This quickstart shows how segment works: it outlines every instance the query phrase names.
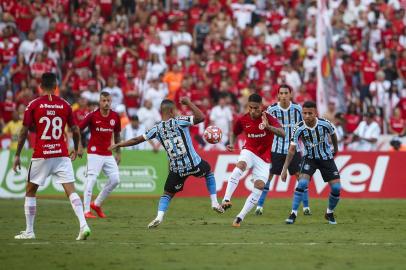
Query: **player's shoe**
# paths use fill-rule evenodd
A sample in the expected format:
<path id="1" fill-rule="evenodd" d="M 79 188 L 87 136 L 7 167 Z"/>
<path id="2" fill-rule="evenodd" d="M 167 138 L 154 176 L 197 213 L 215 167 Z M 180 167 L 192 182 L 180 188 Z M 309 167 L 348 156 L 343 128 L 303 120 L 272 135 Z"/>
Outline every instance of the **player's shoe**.
<path id="1" fill-rule="evenodd" d="M 149 223 L 147 227 L 149 229 L 158 227 L 162 222 L 162 220 L 156 219 L 155 219 Z"/>
<path id="2" fill-rule="evenodd" d="M 212 209 L 216 212 L 221 214 L 225 212 L 225 211 L 221 205 L 219 204 L 215 205 L 212 205 Z"/>
<path id="3" fill-rule="evenodd" d="M 221 206 L 225 211 L 231 208 L 232 207 L 232 203 L 228 200 L 224 200 L 221 205 Z"/>
<path id="4" fill-rule="evenodd" d="M 95 205 L 94 202 L 91 202 L 90 206 L 97 214 L 100 218 L 106 218 L 106 216 L 102 210 L 100 206 Z"/>
<path id="5" fill-rule="evenodd" d="M 305 208 L 303 208 L 303 213 L 305 216 L 309 216 L 313 214 L 312 213 L 309 207 Z"/>
<path id="6" fill-rule="evenodd" d="M 255 211 L 255 215 L 257 215 L 258 216 L 263 215 L 263 207 L 259 206 L 258 205 Z"/>
<path id="7" fill-rule="evenodd" d="M 87 225 L 83 228 L 81 228 L 78 236 L 78 237 L 75 239 L 79 241 L 80 240 L 87 240 L 87 238 L 91 235 L 91 231 L 89 227 Z"/>
<path id="8" fill-rule="evenodd" d="M 337 223 L 335 219 L 334 213 L 325 213 L 325 219 L 328 220 L 329 224 L 336 225 Z"/>
<path id="9" fill-rule="evenodd" d="M 241 225 L 242 219 L 240 217 L 236 217 L 232 224 L 233 227 L 240 227 Z"/>
<path id="10" fill-rule="evenodd" d="M 94 215 L 89 211 L 88 213 L 87 211 L 84 215 L 86 219 L 93 219 L 98 217 Z"/>
<path id="11" fill-rule="evenodd" d="M 14 239 L 24 240 L 29 239 L 35 239 L 35 235 L 34 232 L 31 232 L 21 231 L 18 235 L 14 236 Z"/>
<path id="12" fill-rule="evenodd" d="M 296 217 L 297 217 L 295 213 L 292 212 L 290 215 L 285 221 L 286 224 L 293 224 L 295 221 Z"/>

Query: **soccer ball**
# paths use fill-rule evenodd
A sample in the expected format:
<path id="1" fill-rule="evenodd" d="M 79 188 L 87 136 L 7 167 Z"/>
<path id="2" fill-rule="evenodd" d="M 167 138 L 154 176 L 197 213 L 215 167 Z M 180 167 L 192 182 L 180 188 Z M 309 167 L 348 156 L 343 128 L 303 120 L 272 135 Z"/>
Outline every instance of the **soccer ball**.
<path id="1" fill-rule="evenodd" d="M 210 126 L 206 128 L 204 132 L 204 138 L 207 142 L 211 144 L 215 144 L 221 141 L 222 135 L 222 130 L 219 128 L 215 126 Z"/>

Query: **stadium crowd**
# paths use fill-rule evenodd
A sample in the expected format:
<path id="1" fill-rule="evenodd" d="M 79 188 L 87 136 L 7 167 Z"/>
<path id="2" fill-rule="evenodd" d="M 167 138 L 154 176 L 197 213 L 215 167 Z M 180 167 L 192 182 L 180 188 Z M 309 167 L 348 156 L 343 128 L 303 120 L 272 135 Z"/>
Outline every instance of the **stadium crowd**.
<path id="1" fill-rule="evenodd" d="M 291 86 L 295 102 L 302 103 L 306 100 L 316 100 L 317 80 L 317 51 L 316 28 L 317 2 L 313 0 L 259 0 L 255 1 L 215 0 L 174 0 L 170 1 L 146 0 L 2 0 L 0 6 L 0 107 L 3 136 L 12 136 L 10 148 L 14 148 L 23 113 L 28 103 L 42 92 L 38 84 L 41 74 L 49 70 L 59 75 L 59 94 L 73 104 L 75 118 L 79 121 L 97 105 L 100 91 L 109 91 L 113 98 L 113 109 L 121 114 L 125 139 L 152 127 L 160 119 L 159 104 L 165 97 L 179 102 L 179 97 L 188 96 L 208 115 L 205 125 L 214 124 L 220 127 L 227 139 L 234 118 L 244 112 L 247 98 L 253 92 L 261 94 L 267 105 L 276 101 L 278 85 L 285 83 Z M 403 0 L 329 0 L 327 4 L 331 20 L 336 64 L 341 69 L 345 81 L 344 92 L 347 108 L 339 108 L 332 99 L 324 116 L 340 127 L 343 147 L 357 138 L 373 138 L 383 133 L 390 133 L 400 136 L 405 134 L 406 110 L 406 21 L 405 6 Z M 201 137 L 204 129 L 202 125 L 192 129 L 196 144 L 210 149 Z M 179 104 L 181 113 L 188 112 Z"/>

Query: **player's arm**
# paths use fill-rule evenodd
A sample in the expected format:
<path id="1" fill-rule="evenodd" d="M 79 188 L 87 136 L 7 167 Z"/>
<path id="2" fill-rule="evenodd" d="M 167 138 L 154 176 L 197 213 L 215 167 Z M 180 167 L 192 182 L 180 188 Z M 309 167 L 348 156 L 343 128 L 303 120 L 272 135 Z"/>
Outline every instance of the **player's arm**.
<path id="1" fill-rule="evenodd" d="M 285 132 L 283 128 L 279 126 L 281 125 L 279 123 L 275 118 L 275 121 L 270 123 L 268 119 L 267 114 L 266 112 L 263 112 L 262 115 L 263 124 L 265 125 L 265 129 L 269 130 L 277 136 L 281 137 L 285 137 Z M 270 119 L 274 119 L 273 117 Z"/>
<path id="2" fill-rule="evenodd" d="M 121 160 L 121 152 L 120 147 L 119 147 L 115 149 L 116 154 L 115 157 L 117 164 L 119 164 Z M 114 134 L 114 143 L 117 144 L 121 141 L 121 139 L 120 132 L 115 131 Z"/>
<path id="3" fill-rule="evenodd" d="M 145 141 L 147 141 L 146 140 L 144 136 L 145 135 L 141 135 L 141 136 L 136 137 L 129 140 L 116 143 L 108 148 L 110 149 L 108 150 L 112 151 L 118 149 L 116 148 L 125 147 L 136 145 L 141 143 Z"/>
<path id="4" fill-rule="evenodd" d="M 23 125 L 23 127 L 22 127 L 19 135 L 17 149 L 15 155 L 13 166 L 13 169 L 17 174 L 18 170 L 21 170 L 21 166 L 20 155 L 28 135 L 29 128 L 27 126 Z"/>
<path id="5" fill-rule="evenodd" d="M 77 125 L 73 125 L 72 127 L 71 125 L 72 138 L 74 145 L 74 150 L 71 152 L 70 157 L 71 155 L 71 160 L 74 161 L 78 155 L 81 159 L 82 158 L 83 152 L 83 150 L 81 146 L 81 136 L 79 127 Z"/>
<path id="6" fill-rule="evenodd" d="M 182 97 L 180 100 L 181 104 L 188 106 L 191 110 L 193 114 L 193 124 L 198 124 L 204 121 L 205 120 L 205 116 L 201 110 L 187 97 Z"/>
<path id="7" fill-rule="evenodd" d="M 287 178 L 287 171 L 290 164 L 295 154 L 296 150 L 296 146 L 295 144 L 291 144 L 289 147 L 289 149 L 284 163 L 282 171 L 281 176 L 282 181 L 285 182 Z"/>
<path id="8" fill-rule="evenodd" d="M 330 135 L 334 150 L 333 156 L 334 155 L 338 153 L 338 141 L 336 133 L 335 133 L 331 135 Z"/>

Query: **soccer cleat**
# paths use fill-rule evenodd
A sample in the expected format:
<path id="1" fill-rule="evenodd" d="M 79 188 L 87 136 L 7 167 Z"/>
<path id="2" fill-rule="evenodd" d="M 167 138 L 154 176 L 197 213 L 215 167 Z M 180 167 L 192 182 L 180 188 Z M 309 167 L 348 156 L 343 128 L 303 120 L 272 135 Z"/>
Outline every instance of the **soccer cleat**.
<path id="1" fill-rule="evenodd" d="M 90 205 L 90 206 L 97 214 L 100 218 L 106 218 L 106 216 L 102 210 L 100 206 L 95 205 L 93 201 Z"/>
<path id="2" fill-rule="evenodd" d="M 14 239 L 24 240 L 31 239 L 35 239 L 35 235 L 34 232 L 31 232 L 21 231 L 19 234 L 14 237 Z"/>
<path id="3" fill-rule="evenodd" d="M 158 227 L 162 222 L 162 220 L 156 219 L 153 220 L 153 221 L 148 224 L 147 228 L 149 229 Z"/>
<path id="4" fill-rule="evenodd" d="M 232 207 L 232 203 L 228 200 L 224 200 L 221 205 L 221 206 L 225 211 L 231 208 Z"/>
<path id="5" fill-rule="evenodd" d="M 289 217 L 285 220 L 286 224 L 292 224 L 294 223 L 296 218 L 296 214 L 292 212 Z"/>
<path id="6" fill-rule="evenodd" d="M 225 211 L 221 205 L 219 204 L 215 205 L 213 205 L 212 208 L 214 211 L 221 214 L 225 212 Z"/>
<path id="7" fill-rule="evenodd" d="M 328 220 L 329 224 L 336 225 L 337 223 L 335 219 L 334 213 L 325 213 L 325 219 Z"/>
<path id="8" fill-rule="evenodd" d="M 98 217 L 94 215 L 89 211 L 90 212 L 86 212 L 84 215 L 86 219 L 91 219 L 96 218 Z"/>
<path id="9" fill-rule="evenodd" d="M 79 241 L 80 240 L 88 240 L 86 239 L 90 236 L 91 232 L 90 228 L 86 225 L 83 229 L 81 227 L 78 237 L 75 239 Z"/>
<path id="10" fill-rule="evenodd" d="M 258 205 L 255 211 L 255 215 L 257 215 L 258 216 L 263 215 L 263 207 L 259 206 Z"/>
<path id="11" fill-rule="evenodd" d="M 306 216 L 308 216 L 312 215 L 312 213 L 310 209 L 311 208 L 306 207 L 308 208 L 304 208 L 303 210 L 303 214 Z"/>
<path id="12" fill-rule="evenodd" d="M 240 227 L 241 225 L 242 219 L 240 217 L 236 217 L 232 224 L 233 227 Z"/>

